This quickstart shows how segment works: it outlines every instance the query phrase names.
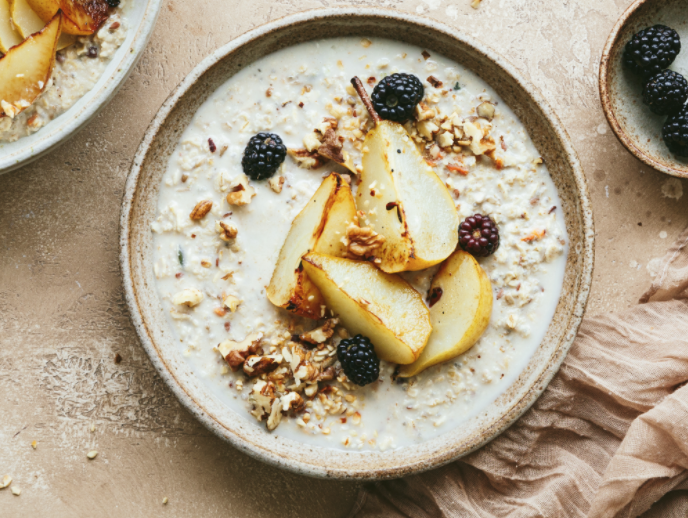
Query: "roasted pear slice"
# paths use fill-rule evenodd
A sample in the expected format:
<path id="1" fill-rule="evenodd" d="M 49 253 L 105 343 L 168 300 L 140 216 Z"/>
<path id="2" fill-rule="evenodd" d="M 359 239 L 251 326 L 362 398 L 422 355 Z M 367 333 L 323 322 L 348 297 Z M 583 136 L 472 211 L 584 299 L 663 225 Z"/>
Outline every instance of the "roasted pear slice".
<path id="1" fill-rule="evenodd" d="M 303 266 L 306 273 L 321 292 L 329 308 L 340 317 L 347 330 L 354 334 L 361 334 L 368 337 L 374 345 L 376 352 L 380 359 L 399 364 L 410 364 L 420 355 L 432 331 L 429 314 L 420 294 L 404 280 L 398 276 L 384 273 L 369 262 L 340 258 L 318 253 L 309 253 L 303 257 Z"/>
<path id="2" fill-rule="evenodd" d="M 421 270 L 439 263 L 448 257 L 457 247 L 459 218 L 451 196 L 446 187 L 420 154 L 415 144 L 401 124 L 381 119 L 375 112 L 366 91 L 358 78 L 353 78 L 352 83 L 375 121 L 375 128 L 367 133 L 364 143 L 362 161 L 363 168 L 356 200 L 358 209 L 365 212 L 368 221 L 375 231 L 385 237 L 385 243 L 373 254 L 381 260 L 379 267 L 387 273 Z"/>
<path id="3" fill-rule="evenodd" d="M 56 47 L 60 32 L 63 17 L 59 13 L 39 32 L 30 36 L 19 45 L 12 48 L 0 60 L 0 113 L 12 118 L 32 104 L 45 88 L 51 76 L 55 58 Z"/>
<path id="4" fill-rule="evenodd" d="M 489 324 L 493 303 L 493 295 L 491 283 L 487 275 L 471 254 L 459 249 L 446 260 L 435 275 L 428 294 L 428 301 L 430 305 L 430 315 L 433 331 L 427 344 L 420 356 L 414 363 L 401 367 L 399 375 L 403 377 L 414 376 L 430 366 L 447 361 L 469 350 L 480 338 Z"/>
<path id="5" fill-rule="evenodd" d="M 11 3 L 10 12 L 12 23 L 23 39 L 41 30 L 44 26 L 46 21 L 50 20 L 52 16 L 45 20 L 41 19 L 25 0 L 10 0 Z M 60 50 L 73 44 L 76 40 L 75 36 L 67 34 L 63 31 L 58 41 L 57 50 Z M 63 29 L 65 21 L 63 18 Z"/>
<path id="6" fill-rule="evenodd" d="M 332 173 L 325 179 L 304 208 L 295 218 L 280 252 L 277 263 L 267 290 L 268 299 L 274 304 L 302 316 L 317 319 L 322 317 L 322 311 L 325 304 L 321 294 L 305 273 L 301 265 L 301 257 L 312 250 L 337 256 L 346 254 L 346 246 L 342 241 L 348 225 L 354 220 L 356 209 L 349 185 L 339 174 Z"/>
<path id="7" fill-rule="evenodd" d="M 26 0 L 35 13 L 45 22 L 49 20 L 61 9 L 65 18 L 63 31 L 68 34 L 77 35 L 89 35 L 94 33 L 107 18 L 109 14 L 108 3 L 104 0 Z"/>
<path id="8" fill-rule="evenodd" d="M 24 39 L 15 29 L 11 22 L 10 7 L 9 0 L 0 0 L 0 52 L 7 53 L 10 48 L 21 43 Z M 41 28 L 44 26 L 41 23 Z"/>

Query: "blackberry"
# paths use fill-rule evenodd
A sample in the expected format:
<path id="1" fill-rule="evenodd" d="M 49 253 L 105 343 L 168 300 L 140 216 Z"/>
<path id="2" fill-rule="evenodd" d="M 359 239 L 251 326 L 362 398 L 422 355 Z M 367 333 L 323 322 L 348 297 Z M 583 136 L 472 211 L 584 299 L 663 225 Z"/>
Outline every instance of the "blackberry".
<path id="1" fill-rule="evenodd" d="M 337 356 L 348 379 L 357 385 L 364 386 L 377 380 L 379 376 L 380 361 L 375 352 L 372 344 L 368 338 L 358 334 L 355 337 L 341 340 L 337 349 Z"/>
<path id="2" fill-rule="evenodd" d="M 261 132 L 252 137 L 245 148 L 242 163 L 243 170 L 247 176 L 256 181 L 263 180 L 272 176 L 285 159 L 286 155 L 286 148 L 278 135 L 270 133 Z"/>
<path id="3" fill-rule="evenodd" d="M 461 248 L 476 257 L 486 257 L 493 254 L 499 247 L 499 232 L 497 227 L 490 217 L 478 214 L 466 218 L 459 226 L 459 243 Z"/>
<path id="4" fill-rule="evenodd" d="M 397 122 L 403 122 L 412 117 L 414 109 L 424 96 L 424 88 L 420 80 L 414 75 L 403 73 L 396 73 L 382 79 L 375 87 L 371 97 L 374 109 L 381 118 Z"/>
<path id="5" fill-rule="evenodd" d="M 664 124 L 662 135 L 665 143 L 671 152 L 679 156 L 688 156 L 688 105 L 679 112 L 669 117 Z"/>
<path id="6" fill-rule="evenodd" d="M 645 85 L 643 92 L 643 100 L 644 104 L 648 105 L 651 111 L 658 115 L 667 115 L 673 112 L 679 111 L 688 99 L 688 81 L 679 73 L 669 70 L 664 70 L 650 79 Z"/>
<path id="7" fill-rule="evenodd" d="M 644 77 L 648 78 L 667 68 L 675 59 L 681 49 L 680 37 L 676 31 L 663 25 L 657 25 L 640 31 L 634 35 L 625 47 L 623 58 L 624 65 L 634 72 Z"/>

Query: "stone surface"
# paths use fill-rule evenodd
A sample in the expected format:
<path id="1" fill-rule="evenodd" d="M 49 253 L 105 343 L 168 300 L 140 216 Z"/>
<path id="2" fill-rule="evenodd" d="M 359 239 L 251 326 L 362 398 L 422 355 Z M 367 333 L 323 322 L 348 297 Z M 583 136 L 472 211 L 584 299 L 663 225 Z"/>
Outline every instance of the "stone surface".
<path id="1" fill-rule="evenodd" d="M 509 58 L 544 94 L 567 127 L 588 176 L 597 225 L 597 261 L 588 315 L 618 310 L 634 304 L 650 281 L 647 265 L 667 247 L 688 222 L 687 198 L 671 199 L 678 181 L 688 196 L 688 181 L 673 180 L 642 165 L 617 142 L 602 115 L 597 92 L 597 70 L 600 53 L 610 29 L 631 0 L 552 2 L 545 0 L 484 0 L 477 11 L 470 7 L 471 0 L 310 0 L 234 2 L 166 0 L 150 45 L 137 68 L 113 102 L 83 131 L 51 155 L 0 178 L 0 466 L 0 476 L 10 474 L 23 493 L 18 497 L 0 489 L 0 515 L 33 517 L 140 516 L 269 517 L 278 513 L 283 516 L 346 516 L 356 495 L 356 484 L 309 479 L 273 469 L 231 448 L 201 427 L 179 404 L 158 378 L 139 345 L 124 306 L 118 268 L 118 219 L 123 185 L 134 154 L 147 125 L 170 91 L 208 53 L 254 26 L 304 9 L 339 5 L 384 6 L 431 17 L 465 30 Z M 100 452 L 93 461 L 85 457 L 92 449 Z"/>

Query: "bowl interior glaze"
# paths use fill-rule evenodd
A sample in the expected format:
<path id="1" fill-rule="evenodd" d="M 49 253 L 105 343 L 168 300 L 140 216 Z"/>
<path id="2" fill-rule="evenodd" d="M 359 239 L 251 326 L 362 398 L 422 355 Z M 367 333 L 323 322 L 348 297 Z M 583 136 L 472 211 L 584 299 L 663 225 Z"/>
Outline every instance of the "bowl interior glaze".
<path id="1" fill-rule="evenodd" d="M 591 282 L 594 238 L 592 216 L 585 178 L 568 136 L 538 91 L 524 80 L 512 66 L 492 51 L 455 30 L 433 21 L 382 9 L 357 9 L 318 9 L 294 15 L 253 30 L 221 48 L 201 63 L 179 86 L 163 106 L 152 123 L 139 149 L 126 187 L 121 218 L 121 263 L 125 292 L 132 319 L 143 345 L 161 376 L 184 405 L 209 429 L 243 451 L 278 466 L 305 474 L 324 477 L 370 479 L 398 477 L 439 466 L 472 451 L 501 433 L 530 406 L 544 389 L 562 362 L 575 336 L 583 314 Z M 356 453 L 320 448 L 269 434 L 263 427 L 223 405 L 199 379 L 195 378 L 186 362 L 171 344 L 174 335 L 168 325 L 155 284 L 152 265 L 153 253 L 150 225 L 156 215 L 158 188 L 168 162 L 181 134 L 203 102 L 230 77 L 249 63 L 283 47 L 318 38 L 363 35 L 396 39 L 440 53 L 474 71 L 493 87 L 527 127 L 536 146 L 548 165 L 562 201 L 570 242 L 570 249 L 562 294 L 544 340 L 518 380 L 486 410 L 457 429 L 420 444 L 392 451 Z"/>

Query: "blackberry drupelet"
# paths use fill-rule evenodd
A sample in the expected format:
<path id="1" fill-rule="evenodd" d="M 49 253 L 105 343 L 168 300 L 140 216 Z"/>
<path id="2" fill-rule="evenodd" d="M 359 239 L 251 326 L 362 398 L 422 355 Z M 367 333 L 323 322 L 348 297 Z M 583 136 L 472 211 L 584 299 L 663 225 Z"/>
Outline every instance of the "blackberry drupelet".
<path id="1" fill-rule="evenodd" d="M 681 111 L 676 114 L 669 117 L 665 123 L 662 134 L 664 142 L 672 153 L 679 156 L 688 156 L 688 106 L 685 106 Z"/>
<path id="2" fill-rule="evenodd" d="M 645 85 L 643 92 L 643 100 L 644 104 L 648 105 L 651 111 L 658 115 L 668 115 L 680 110 L 688 98 L 688 81 L 679 73 L 669 70 L 664 70 L 650 79 Z"/>
<path id="3" fill-rule="evenodd" d="M 245 149 L 242 161 L 242 167 L 246 175 L 255 181 L 263 180 L 272 176 L 285 159 L 286 155 L 286 148 L 278 135 L 270 133 L 261 132 L 251 138 Z"/>
<path id="4" fill-rule="evenodd" d="M 499 232 L 497 227 L 490 217 L 479 214 L 476 214 L 465 219 L 459 226 L 459 243 L 462 249 L 477 257 L 486 257 L 493 254 L 499 247 Z"/>
<path id="5" fill-rule="evenodd" d="M 374 109 L 381 118 L 401 123 L 412 117 L 414 109 L 424 96 L 424 88 L 420 80 L 414 75 L 403 73 L 396 73 L 382 79 L 375 87 L 371 97 Z"/>
<path id="6" fill-rule="evenodd" d="M 120 2 L 120 0 L 106 0 L 106 4 L 107 3 L 109 7 L 115 8 L 115 7 L 119 6 Z"/>
<path id="7" fill-rule="evenodd" d="M 364 386 L 377 380 L 379 376 L 380 361 L 375 352 L 372 344 L 368 338 L 358 334 L 355 337 L 341 340 L 337 349 L 337 356 L 348 379 L 357 385 Z"/>
<path id="8" fill-rule="evenodd" d="M 680 37 L 676 31 L 663 25 L 657 25 L 640 31 L 634 35 L 626 45 L 623 57 L 624 65 L 636 73 L 647 78 L 652 76 L 667 68 L 675 59 L 681 49 Z"/>

